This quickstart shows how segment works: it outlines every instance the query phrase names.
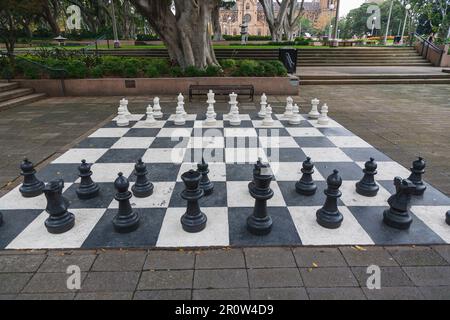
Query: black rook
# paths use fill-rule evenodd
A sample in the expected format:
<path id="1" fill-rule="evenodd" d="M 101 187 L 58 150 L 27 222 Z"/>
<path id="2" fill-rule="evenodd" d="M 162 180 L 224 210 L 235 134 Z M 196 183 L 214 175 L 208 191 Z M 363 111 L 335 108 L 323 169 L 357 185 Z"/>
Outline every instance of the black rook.
<path id="1" fill-rule="evenodd" d="M 29 198 L 38 196 L 42 194 L 45 186 L 44 183 L 38 180 L 35 175 L 36 173 L 33 163 L 29 161 L 26 157 L 21 164 L 21 174 L 24 178 L 23 184 L 19 189 L 23 197 Z"/>
<path id="2" fill-rule="evenodd" d="M 207 222 L 207 217 L 201 210 L 199 205 L 199 201 L 204 195 L 204 191 L 199 187 L 202 176 L 198 171 L 190 170 L 181 176 L 186 188 L 181 194 L 182 198 L 187 201 L 187 210 L 185 214 L 181 217 L 181 222 L 183 229 L 187 232 L 192 233 L 196 233 L 201 231 L 205 229 Z"/>
<path id="3" fill-rule="evenodd" d="M 269 166 L 262 164 L 260 159 L 255 166 L 253 173 L 253 181 L 249 185 L 250 194 L 255 200 L 255 206 L 252 215 L 247 218 L 247 228 L 249 232 L 255 235 L 266 235 L 270 233 L 272 229 L 273 222 L 267 210 L 267 201 L 273 197 L 274 193 L 270 186 L 273 176 L 270 172 Z"/>
<path id="4" fill-rule="evenodd" d="M 69 203 L 67 199 L 62 196 L 62 191 L 64 187 L 64 180 L 59 180 L 57 181 L 53 181 L 46 185 L 43 191 L 47 200 L 46 212 L 49 214 L 49 218 L 45 221 L 45 225 L 49 233 L 56 234 L 61 234 L 66 232 L 73 228 L 75 224 L 75 218 L 73 214 L 68 211 Z"/>

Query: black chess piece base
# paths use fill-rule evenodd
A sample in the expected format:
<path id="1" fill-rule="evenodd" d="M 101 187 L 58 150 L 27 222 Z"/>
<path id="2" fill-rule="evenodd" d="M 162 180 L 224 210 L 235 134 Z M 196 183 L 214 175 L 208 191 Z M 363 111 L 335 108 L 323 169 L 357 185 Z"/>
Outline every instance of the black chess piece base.
<path id="1" fill-rule="evenodd" d="M 449 226 L 450 224 L 450 209 L 446 214 L 446 222 Z"/>
<path id="2" fill-rule="evenodd" d="M 424 195 L 425 191 L 426 191 L 427 187 L 423 182 L 419 182 L 417 183 L 413 182 L 415 189 L 413 190 L 412 195 L 416 196 L 420 196 Z"/>
<path id="3" fill-rule="evenodd" d="M 361 195 L 367 197 L 376 197 L 379 191 L 379 187 L 376 183 L 374 184 L 367 184 L 361 182 L 361 181 L 356 184 L 356 192 Z"/>
<path id="4" fill-rule="evenodd" d="M 90 185 L 80 185 L 80 186 L 76 191 L 78 198 L 82 200 L 86 200 L 94 198 L 98 196 L 100 191 L 100 188 L 98 184 L 93 183 Z"/>
<path id="5" fill-rule="evenodd" d="M 270 183 L 273 178 L 272 176 L 265 176 L 255 175 L 254 178 L 258 183 L 250 182 L 248 186 L 249 188 L 250 194 L 255 200 L 255 206 L 252 214 L 247 219 L 247 230 L 251 233 L 255 235 L 262 236 L 269 234 L 272 230 L 273 221 L 267 210 L 267 201 L 273 197 L 274 193 L 272 189 L 270 189 Z M 257 188 L 258 184 L 261 188 Z"/>
<path id="6" fill-rule="evenodd" d="M 202 231 L 206 228 L 207 222 L 207 217 L 204 213 L 200 211 L 199 213 L 195 215 L 191 215 L 185 214 L 181 217 L 181 222 L 183 230 L 189 233 L 197 233 Z"/>
<path id="7" fill-rule="evenodd" d="M 330 229 L 339 229 L 342 224 L 343 220 L 343 216 L 339 211 L 335 212 L 329 212 L 325 210 L 322 208 L 317 211 L 316 214 L 318 224 L 325 228 Z"/>
<path id="8" fill-rule="evenodd" d="M 385 224 L 393 228 L 401 230 L 405 230 L 409 229 L 413 221 L 412 217 L 408 214 L 403 212 L 396 211 L 396 210 L 392 208 L 390 209 L 385 210 L 383 215 L 384 219 L 383 220 Z"/>
<path id="9" fill-rule="evenodd" d="M 135 183 L 132 188 L 133 195 L 137 198 L 145 198 L 150 196 L 153 194 L 154 186 L 149 180 L 148 183 L 144 185 L 139 185 L 138 187 Z"/>
<path id="10" fill-rule="evenodd" d="M 311 183 L 305 184 L 304 182 L 300 181 L 299 180 L 296 184 L 296 192 L 302 195 L 308 196 L 312 196 L 316 193 L 317 189 L 317 184 L 316 186 L 313 182 Z"/>
<path id="11" fill-rule="evenodd" d="M 74 227 L 75 223 L 75 216 L 71 213 L 67 211 L 60 217 L 51 216 L 45 221 L 45 225 L 49 233 L 54 234 L 61 234 L 66 232 L 70 230 Z"/>
<path id="12" fill-rule="evenodd" d="M 261 236 L 268 235 L 272 230 L 273 222 L 271 216 L 259 217 L 254 216 L 256 215 L 252 215 L 248 217 L 247 222 L 247 230 L 251 233 L 255 235 Z"/>
<path id="13" fill-rule="evenodd" d="M 119 233 L 130 233 L 138 229 L 140 222 L 139 216 L 133 211 L 129 214 L 124 216 L 125 215 L 118 215 L 114 217 L 113 222 L 114 230 Z"/>
<path id="14" fill-rule="evenodd" d="M 21 186 L 19 191 L 20 191 L 23 197 L 27 198 L 31 198 L 39 196 L 43 193 L 44 186 L 45 186 L 43 182 L 39 181 L 37 181 L 33 184 L 24 186 L 24 185 Z"/>
<path id="15" fill-rule="evenodd" d="M 204 190 L 204 195 L 207 196 L 211 195 L 212 194 L 214 190 L 214 186 L 212 182 L 208 179 L 207 181 L 200 181 L 200 185 L 199 183 L 200 188 Z"/>

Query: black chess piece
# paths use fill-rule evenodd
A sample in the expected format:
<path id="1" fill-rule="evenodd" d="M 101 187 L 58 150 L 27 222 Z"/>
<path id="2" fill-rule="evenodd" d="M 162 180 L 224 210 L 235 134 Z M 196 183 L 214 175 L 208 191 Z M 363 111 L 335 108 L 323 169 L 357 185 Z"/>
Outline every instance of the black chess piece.
<path id="1" fill-rule="evenodd" d="M 198 171 L 202 176 L 200 183 L 200 189 L 201 187 L 204 191 L 204 195 L 207 196 L 212 194 L 214 189 L 214 185 L 210 180 L 208 176 L 209 172 L 208 165 L 202 157 L 202 162 L 197 165 L 198 169 Z"/>
<path id="2" fill-rule="evenodd" d="M 0 214 L 0 228 L 3 224 L 3 215 L 1 211 Z"/>
<path id="3" fill-rule="evenodd" d="M 76 192 L 79 199 L 85 200 L 94 198 L 98 196 L 100 189 L 99 185 L 94 182 L 91 177 L 93 173 L 92 174 L 91 168 L 91 164 L 86 163 L 86 160 L 82 160 L 82 162 L 78 169 L 79 171 L 79 176 L 81 180 L 80 184 Z"/>
<path id="4" fill-rule="evenodd" d="M 207 222 L 207 217 L 201 210 L 199 205 L 199 201 L 204 195 L 204 191 L 200 187 L 200 182 L 202 175 L 198 171 L 190 170 L 182 175 L 181 178 L 185 185 L 185 190 L 182 191 L 181 196 L 184 200 L 187 200 L 187 209 L 185 214 L 181 217 L 181 221 L 182 227 L 186 232 L 192 233 L 196 233 L 201 231 L 205 229 Z"/>
<path id="5" fill-rule="evenodd" d="M 414 192 L 415 186 L 411 181 L 396 177 L 394 180 L 394 184 L 396 187 L 396 193 L 390 197 L 388 201 L 390 208 L 384 211 L 384 223 L 389 226 L 398 229 L 404 230 L 409 229 L 413 221 L 410 212 L 410 204 L 411 196 Z"/>
<path id="6" fill-rule="evenodd" d="M 113 219 L 113 225 L 116 232 L 121 233 L 129 233 L 135 231 L 139 226 L 140 220 L 138 214 L 134 212 L 131 206 L 130 201 L 132 194 L 129 190 L 129 183 L 128 179 L 123 176 L 123 173 L 119 173 L 117 178 L 114 184 L 117 191 L 115 196 L 115 200 L 119 203 L 118 213 Z"/>
<path id="7" fill-rule="evenodd" d="M 364 174 L 363 178 L 356 184 L 356 192 L 362 196 L 371 197 L 375 197 L 378 193 L 379 187 L 375 181 L 375 176 L 377 173 L 377 164 L 374 158 L 370 158 L 370 161 L 365 163 L 365 169 L 363 170 Z"/>
<path id="8" fill-rule="evenodd" d="M 311 196 L 315 194 L 317 190 L 317 186 L 314 182 L 312 176 L 314 173 L 314 163 L 312 162 L 310 157 L 307 157 L 306 161 L 304 161 L 302 166 L 303 166 L 301 170 L 303 174 L 300 180 L 296 184 L 296 189 L 297 193 L 307 196 Z"/>
<path id="9" fill-rule="evenodd" d="M 253 175 L 254 180 L 249 185 L 250 194 L 255 200 L 255 206 L 252 215 L 247 218 L 247 228 L 250 233 L 261 236 L 269 234 L 271 232 L 273 223 L 272 219 L 267 210 L 267 201 L 273 197 L 274 193 L 270 186 L 273 176 L 270 172 L 269 166 L 263 164 L 260 158 L 254 168 Z"/>
<path id="10" fill-rule="evenodd" d="M 74 227 L 75 223 L 75 217 L 72 213 L 68 212 L 69 202 L 62 194 L 62 191 L 64 187 L 64 182 L 62 179 L 53 181 L 46 185 L 43 191 L 46 197 L 47 201 L 46 212 L 50 215 L 45 222 L 45 225 L 49 233 L 56 234 L 61 234 L 66 232 L 70 230 Z"/>
<path id="11" fill-rule="evenodd" d="M 343 214 L 339 211 L 337 203 L 338 199 L 343 195 L 339 189 L 342 184 L 342 179 L 339 174 L 339 170 L 334 170 L 333 174 L 328 177 L 327 182 L 328 187 L 324 192 L 326 196 L 326 201 L 323 207 L 316 212 L 317 221 L 322 227 L 330 229 L 336 229 L 340 227 L 343 221 Z"/>
<path id="12" fill-rule="evenodd" d="M 450 209 L 448 212 L 447 210 L 446 217 L 446 222 L 449 226 L 450 224 Z"/>
<path id="13" fill-rule="evenodd" d="M 42 194 L 45 186 L 43 182 L 38 180 L 35 175 L 36 173 L 33 163 L 26 158 L 25 158 L 21 164 L 21 174 L 24 178 L 23 184 L 19 189 L 23 197 L 29 198 L 36 197 Z"/>
<path id="14" fill-rule="evenodd" d="M 411 170 L 412 173 L 408 179 L 410 181 L 415 185 L 415 190 L 413 191 L 413 195 L 418 196 L 422 196 L 427 188 L 425 184 L 422 179 L 423 174 L 425 174 L 425 170 L 426 164 L 425 160 L 421 157 L 419 157 L 415 162 L 414 160 Z"/>
<path id="15" fill-rule="evenodd" d="M 133 185 L 132 190 L 134 196 L 138 198 L 145 198 L 151 196 L 153 193 L 154 187 L 153 183 L 150 182 L 147 176 L 148 175 L 148 171 L 146 165 L 142 160 L 143 159 L 139 159 L 136 164 L 135 167 L 135 174 L 137 178 L 136 183 Z"/>

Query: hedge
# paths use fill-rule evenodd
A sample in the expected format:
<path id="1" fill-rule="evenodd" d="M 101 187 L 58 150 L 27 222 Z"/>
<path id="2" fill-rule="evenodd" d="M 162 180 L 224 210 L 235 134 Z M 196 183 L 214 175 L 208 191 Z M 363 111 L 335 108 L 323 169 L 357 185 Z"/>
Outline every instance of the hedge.
<path id="1" fill-rule="evenodd" d="M 177 66 L 170 65 L 169 61 L 165 59 L 147 58 L 133 58 L 110 56 L 97 57 L 88 55 L 76 57 L 70 56 L 65 58 L 45 57 L 41 57 L 34 55 L 26 55 L 25 59 L 17 58 L 12 66 L 8 58 L 0 58 L 0 66 L 2 71 L 0 75 L 3 78 L 20 78 L 35 79 L 60 78 L 60 73 L 47 70 L 29 62 L 30 61 L 56 69 L 62 69 L 66 70 L 66 77 L 76 79 L 92 78 L 115 77 L 135 78 L 180 77 L 209 77 L 232 76 L 246 76 L 263 77 L 284 76 L 288 75 L 286 69 L 281 62 L 277 61 L 233 60 L 229 59 L 220 61 L 221 67 L 215 66 L 210 66 L 205 69 L 201 69 L 194 67 L 189 67 L 184 70 Z"/>

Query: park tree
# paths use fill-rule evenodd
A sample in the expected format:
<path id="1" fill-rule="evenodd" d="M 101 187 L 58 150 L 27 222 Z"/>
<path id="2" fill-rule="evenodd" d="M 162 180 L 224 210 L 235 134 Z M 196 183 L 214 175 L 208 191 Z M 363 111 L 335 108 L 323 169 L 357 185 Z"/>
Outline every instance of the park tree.
<path id="1" fill-rule="evenodd" d="M 81 11 L 83 23 L 86 25 L 87 29 L 93 33 L 98 34 L 104 30 L 110 20 L 110 13 L 107 6 L 109 1 L 101 0 L 66 0 L 69 5 L 75 5 L 79 7 Z"/>
<path id="2" fill-rule="evenodd" d="M 438 38 L 442 39 L 446 39 L 450 37 L 450 0 L 436 0 L 432 1 L 418 0 L 411 0 L 412 7 L 417 16 L 417 20 L 430 28 L 432 32 L 437 34 Z"/>
<path id="3" fill-rule="evenodd" d="M 294 35 L 300 28 L 300 23 L 304 13 L 304 4 L 305 0 L 299 2 L 295 1 L 291 1 L 288 8 L 288 12 L 286 18 L 284 22 L 284 27 L 285 31 L 288 41 L 294 41 Z"/>
<path id="4" fill-rule="evenodd" d="M 154 31 L 156 32 L 167 47 L 170 58 L 175 61 L 183 68 L 190 66 L 194 66 L 198 68 L 205 68 L 211 65 L 218 65 L 212 45 L 211 39 L 208 28 L 212 20 L 212 13 L 219 0 L 173 0 L 173 4 L 171 0 L 130 0 L 139 12 L 146 17 Z"/>
<path id="5" fill-rule="evenodd" d="M 277 0 L 276 2 L 272 0 L 259 0 L 263 8 L 268 25 L 272 37 L 272 41 L 277 42 L 281 42 L 283 38 L 284 29 L 285 25 L 285 20 L 288 14 L 289 9 L 291 6 L 292 2 L 297 3 L 297 0 Z M 275 6 L 279 6 L 278 10 L 275 10 Z"/>
<path id="6" fill-rule="evenodd" d="M 43 18 L 44 18 L 53 34 L 54 35 L 56 36 L 60 34 L 60 27 L 58 23 L 58 18 L 61 12 L 61 8 L 63 3 L 63 1 L 57 0 L 46 0 L 48 1 L 43 1 L 43 9 L 41 13 Z"/>
<path id="7" fill-rule="evenodd" d="M 219 0 L 214 7 L 212 14 L 212 23 L 214 36 L 213 37 L 214 40 L 217 41 L 223 40 L 222 32 L 220 22 L 220 11 L 222 8 L 225 9 L 230 9 L 236 4 L 236 0 L 229 0 L 227 1 L 223 0 Z"/>
<path id="8" fill-rule="evenodd" d="M 8 53 L 13 55 L 14 51 L 15 45 L 19 36 L 23 30 L 30 30 L 30 24 L 35 17 L 39 16 L 42 12 L 45 0 L 0 0 L 0 38 L 5 44 Z"/>

